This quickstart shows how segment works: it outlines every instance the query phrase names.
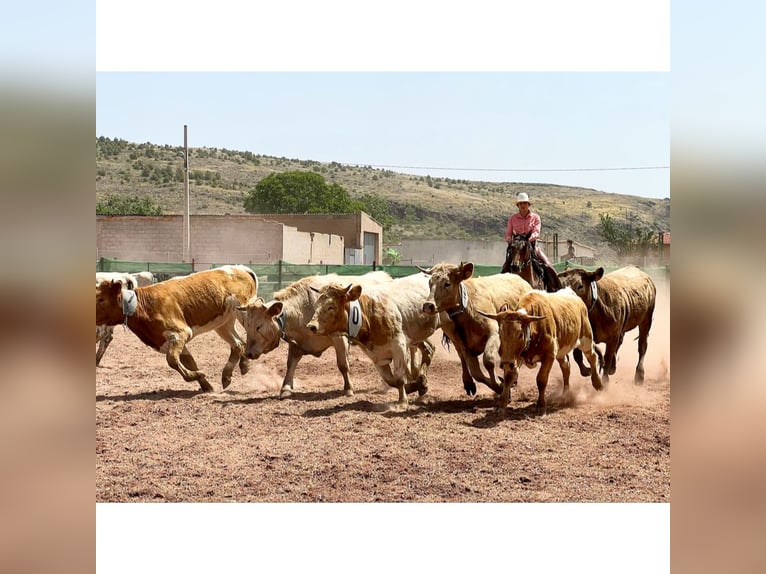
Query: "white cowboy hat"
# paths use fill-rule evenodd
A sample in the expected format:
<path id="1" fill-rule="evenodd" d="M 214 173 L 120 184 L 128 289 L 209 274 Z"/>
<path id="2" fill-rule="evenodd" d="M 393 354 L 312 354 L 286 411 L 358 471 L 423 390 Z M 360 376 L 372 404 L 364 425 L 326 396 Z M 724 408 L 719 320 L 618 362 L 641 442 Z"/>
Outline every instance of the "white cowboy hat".
<path id="1" fill-rule="evenodd" d="M 528 194 L 524 192 L 521 192 L 517 195 L 516 204 L 517 205 L 522 202 L 525 202 L 531 204 Z"/>

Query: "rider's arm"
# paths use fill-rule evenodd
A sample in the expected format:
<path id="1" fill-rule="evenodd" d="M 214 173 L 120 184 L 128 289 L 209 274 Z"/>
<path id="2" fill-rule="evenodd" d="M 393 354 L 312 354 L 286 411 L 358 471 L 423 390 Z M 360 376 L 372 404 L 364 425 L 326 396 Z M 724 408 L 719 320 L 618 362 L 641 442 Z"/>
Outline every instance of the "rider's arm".
<path id="1" fill-rule="evenodd" d="M 539 238 L 541 230 L 541 220 L 538 214 L 532 212 L 530 219 L 531 234 L 529 240 L 533 242 Z"/>

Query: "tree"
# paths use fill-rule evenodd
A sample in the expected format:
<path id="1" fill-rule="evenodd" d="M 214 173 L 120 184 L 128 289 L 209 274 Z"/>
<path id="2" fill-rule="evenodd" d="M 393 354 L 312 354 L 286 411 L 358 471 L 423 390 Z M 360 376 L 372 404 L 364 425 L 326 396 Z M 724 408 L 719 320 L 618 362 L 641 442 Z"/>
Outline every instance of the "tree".
<path id="1" fill-rule="evenodd" d="M 638 253 L 644 255 L 656 244 L 656 233 L 650 229 L 644 228 L 637 225 L 635 226 L 616 221 L 609 214 L 599 213 L 600 221 L 599 234 L 620 256 L 629 255 Z"/>
<path id="2" fill-rule="evenodd" d="M 387 248 L 384 254 L 384 264 L 387 265 L 394 265 L 394 266 L 399 264 L 401 260 L 401 255 L 396 249 L 392 248 Z"/>
<path id="3" fill-rule="evenodd" d="M 320 174 L 312 172 L 292 171 L 272 174 L 263 179 L 248 193 L 244 203 L 245 210 L 250 213 L 294 213 L 299 214 L 314 213 L 347 213 L 355 211 L 357 207 L 351 199 L 347 191 L 338 184 L 327 184 Z"/>
<path id="4" fill-rule="evenodd" d="M 384 230 L 388 230 L 394 222 L 394 218 L 390 210 L 388 202 L 383 198 L 369 194 L 364 194 L 357 200 L 358 209 L 364 211 L 381 224 Z"/>
<path id="5" fill-rule="evenodd" d="M 154 203 L 149 197 L 107 195 L 102 201 L 97 202 L 96 209 L 97 215 L 128 215 L 151 216 L 158 216 L 163 214 L 162 207 Z"/>

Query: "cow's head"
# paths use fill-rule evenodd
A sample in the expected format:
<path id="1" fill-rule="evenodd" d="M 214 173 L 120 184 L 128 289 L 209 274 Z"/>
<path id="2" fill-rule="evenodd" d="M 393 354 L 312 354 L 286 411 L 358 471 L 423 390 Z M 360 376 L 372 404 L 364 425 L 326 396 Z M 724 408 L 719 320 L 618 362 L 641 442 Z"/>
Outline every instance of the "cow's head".
<path id="1" fill-rule="evenodd" d="M 362 292 L 362 286 L 358 284 L 345 286 L 335 283 L 331 283 L 318 290 L 312 287 L 318 294 L 315 303 L 315 312 L 307 327 L 314 333 L 321 335 L 334 335 L 347 332 L 348 326 L 348 311 L 350 302 L 359 298 Z"/>
<path id="2" fill-rule="evenodd" d="M 596 282 L 600 280 L 604 275 L 604 271 L 603 267 L 599 267 L 596 271 L 589 271 L 577 268 L 567 270 L 558 274 L 563 287 L 570 287 L 583 301 L 588 309 L 592 309 L 598 298 L 598 291 L 596 287 Z"/>
<path id="3" fill-rule="evenodd" d="M 264 302 L 263 298 L 257 297 L 246 304 L 236 308 L 245 315 L 243 321 L 247 335 L 245 355 L 251 359 L 256 359 L 278 347 L 282 332 L 282 327 L 279 323 L 279 318 L 283 310 L 283 303 L 279 301 Z"/>
<path id="4" fill-rule="evenodd" d="M 121 281 L 104 281 L 96 286 L 96 325 L 116 325 L 124 321 L 124 317 L 122 307 L 122 291 L 124 286 Z"/>
<path id="5" fill-rule="evenodd" d="M 444 263 L 438 264 L 429 269 L 418 268 L 423 272 L 429 275 L 429 282 L 430 294 L 422 308 L 423 312 L 431 314 L 460 307 L 461 302 L 460 291 L 460 283 L 473 275 L 474 265 L 470 261 L 459 265 Z"/>
<path id="6" fill-rule="evenodd" d="M 532 336 L 532 325 L 537 322 L 543 320 L 546 316 L 537 316 L 528 314 L 526 309 L 509 310 L 506 304 L 501 311 L 496 314 L 479 313 L 489 318 L 497 321 L 499 326 L 500 342 L 499 354 L 501 359 L 500 363 L 503 370 L 506 383 L 514 383 L 518 374 L 518 365 L 523 362 L 522 356 L 529 346 Z"/>

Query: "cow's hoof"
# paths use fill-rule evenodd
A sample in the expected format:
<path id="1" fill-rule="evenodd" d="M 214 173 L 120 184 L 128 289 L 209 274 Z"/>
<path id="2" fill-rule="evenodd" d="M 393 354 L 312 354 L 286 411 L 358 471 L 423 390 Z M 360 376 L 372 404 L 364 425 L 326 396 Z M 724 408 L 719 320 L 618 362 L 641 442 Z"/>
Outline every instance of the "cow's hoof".
<path id="1" fill-rule="evenodd" d="M 291 388 L 289 387 L 283 387 L 280 391 L 279 399 L 283 399 L 288 398 L 292 396 L 293 392 Z"/>
<path id="2" fill-rule="evenodd" d="M 470 396 L 476 395 L 477 390 L 476 385 L 474 382 L 464 382 L 464 388 L 467 394 Z"/>
<path id="3" fill-rule="evenodd" d="M 344 389 L 344 395 L 348 397 L 354 396 L 354 392 L 352 388 L 346 388 L 348 389 Z"/>
<path id="4" fill-rule="evenodd" d="M 244 360 L 240 360 L 239 367 L 241 375 L 246 375 L 250 370 L 250 363 L 249 359 L 242 359 Z"/>
<path id="5" fill-rule="evenodd" d="M 197 382 L 199 382 L 201 390 L 201 392 L 208 393 L 213 392 L 213 388 L 205 379 L 201 379 Z"/>
<path id="6" fill-rule="evenodd" d="M 228 378 L 223 378 L 222 381 L 222 387 L 224 390 L 228 388 L 228 385 L 229 387 L 231 383 L 231 379 L 230 377 Z"/>

